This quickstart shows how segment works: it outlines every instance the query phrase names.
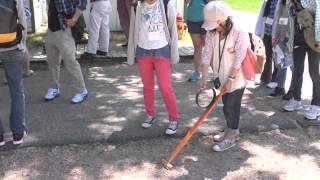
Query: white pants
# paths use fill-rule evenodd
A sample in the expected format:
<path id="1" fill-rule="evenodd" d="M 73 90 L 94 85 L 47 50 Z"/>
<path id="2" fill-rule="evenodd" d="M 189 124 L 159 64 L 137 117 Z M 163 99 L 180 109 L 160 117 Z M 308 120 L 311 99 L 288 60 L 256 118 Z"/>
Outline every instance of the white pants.
<path id="1" fill-rule="evenodd" d="M 105 0 L 107 1 L 97 1 L 92 3 L 92 9 L 90 15 L 89 28 L 88 26 L 89 31 L 88 50 L 89 53 L 97 54 L 96 53 L 97 50 L 108 52 L 109 46 L 110 35 L 109 18 L 111 11 L 112 13 L 112 8 L 110 0 Z"/>

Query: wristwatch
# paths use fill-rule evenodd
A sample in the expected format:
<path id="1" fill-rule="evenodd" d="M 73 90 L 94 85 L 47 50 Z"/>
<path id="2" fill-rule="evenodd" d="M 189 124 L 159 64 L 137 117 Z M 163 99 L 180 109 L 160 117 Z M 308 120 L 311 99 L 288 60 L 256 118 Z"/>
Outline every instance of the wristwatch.
<path id="1" fill-rule="evenodd" d="M 233 76 L 229 76 L 228 78 L 230 81 L 234 81 L 236 77 Z"/>

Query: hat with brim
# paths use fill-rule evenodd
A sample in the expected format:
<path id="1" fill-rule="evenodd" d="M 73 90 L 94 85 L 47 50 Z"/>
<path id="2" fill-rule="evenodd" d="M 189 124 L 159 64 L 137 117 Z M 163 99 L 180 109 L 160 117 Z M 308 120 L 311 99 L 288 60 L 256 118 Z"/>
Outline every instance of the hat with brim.
<path id="1" fill-rule="evenodd" d="M 229 16 L 232 16 L 231 9 L 225 2 L 221 1 L 210 1 L 204 8 L 204 22 L 202 26 L 202 28 L 206 29 L 208 31 L 215 29 L 223 22 L 227 20 Z"/>
<path id="2" fill-rule="evenodd" d="M 212 30 L 217 28 L 221 22 L 219 21 L 205 21 L 202 26 L 203 29 L 208 30 Z"/>

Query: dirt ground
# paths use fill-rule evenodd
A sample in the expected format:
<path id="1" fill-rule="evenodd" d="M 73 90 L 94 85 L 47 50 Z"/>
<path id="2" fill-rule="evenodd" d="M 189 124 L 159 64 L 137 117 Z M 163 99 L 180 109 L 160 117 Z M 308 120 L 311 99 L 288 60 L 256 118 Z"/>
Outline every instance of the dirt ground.
<path id="1" fill-rule="evenodd" d="M 194 137 L 192 141 L 174 162 L 174 168 L 171 170 L 164 169 L 160 163 L 162 158 L 166 157 L 178 142 L 180 138 L 160 138 L 117 144 L 91 144 L 58 146 L 56 147 L 29 147 L 8 151 L 0 151 L 0 177 L 4 180 L 17 180 L 42 179 L 40 180 L 65 179 L 69 180 L 78 179 L 112 179 L 116 180 L 123 179 L 198 179 L 288 179 L 298 179 L 315 180 L 320 178 L 320 144 L 319 140 L 313 141 L 301 131 L 296 129 L 285 131 L 275 130 L 257 134 L 243 134 L 238 146 L 225 152 L 216 153 L 211 150 L 212 143 L 212 135 L 198 135 Z"/>

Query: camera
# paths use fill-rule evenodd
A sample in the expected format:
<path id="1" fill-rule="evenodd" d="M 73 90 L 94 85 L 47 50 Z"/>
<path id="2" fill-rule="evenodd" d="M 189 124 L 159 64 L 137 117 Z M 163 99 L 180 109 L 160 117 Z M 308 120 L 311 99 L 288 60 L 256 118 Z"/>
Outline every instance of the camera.
<path id="1" fill-rule="evenodd" d="M 213 82 L 215 89 L 219 89 L 221 85 L 221 83 L 219 77 L 218 77 L 214 79 Z"/>

